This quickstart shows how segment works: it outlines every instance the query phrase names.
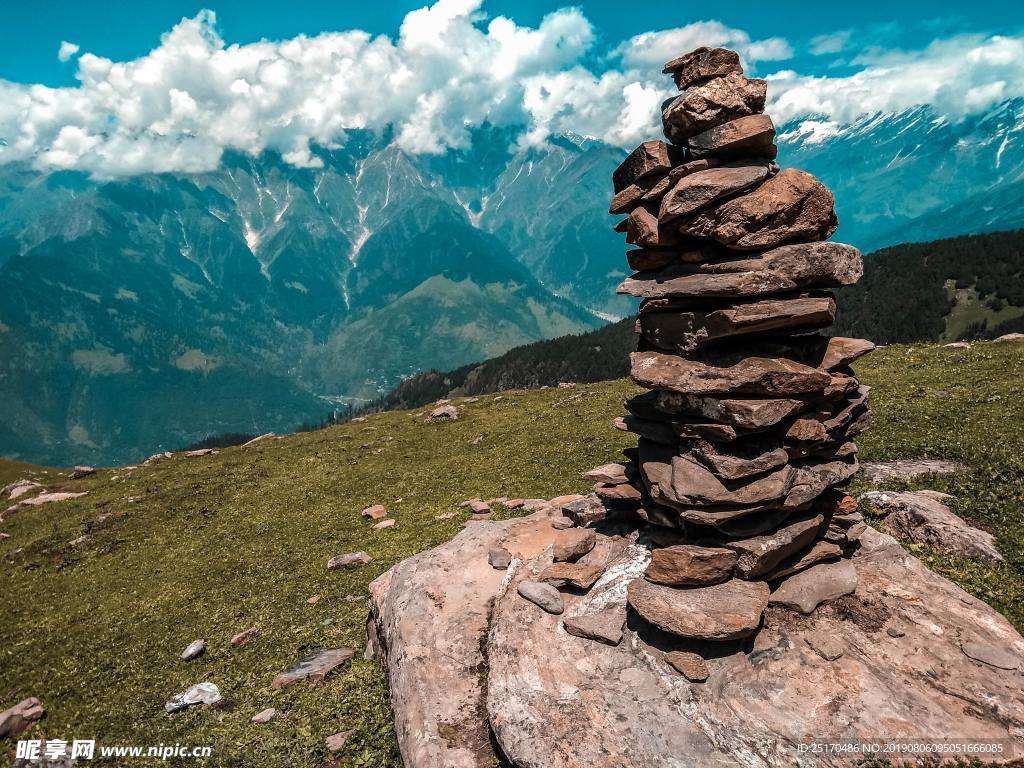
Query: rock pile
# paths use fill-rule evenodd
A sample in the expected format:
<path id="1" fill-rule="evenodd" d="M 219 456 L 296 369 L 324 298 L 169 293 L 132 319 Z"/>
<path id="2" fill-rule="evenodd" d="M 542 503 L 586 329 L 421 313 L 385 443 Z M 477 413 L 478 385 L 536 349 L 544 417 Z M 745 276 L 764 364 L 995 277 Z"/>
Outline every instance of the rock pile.
<path id="1" fill-rule="evenodd" d="M 777 167 L 773 121 L 763 113 L 767 83 L 744 76 L 736 52 L 702 47 L 665 65 L 683 93 L 663 104 L 663 129 L 670 143 L 648 140 L 635 149 L 613 174 L 612 214 L 624 214 L 629 265 L 638 271 L 621 285 L 618 292 L 642 298 L 637 325 L 638 349 L 631 357 L 631 379 L 651 391 L 625 402 L 629 414 L 615 425 L 640 436 L 628 464 L 600 466 L 590 474 L 603 501 L 632 508 L 646 521 L 676 532 L 654 551 L 645 576 L 629 585 L 629 603 L 645 620 L 674 635 L 701 640 L 734 640 L 755 632 L 774 593 L 793 591 L 781 583 L 812 567 L 831 579 L 808 578 L 795 605 L 812 610 L 826 594 L 834 598 L 854 590 L 857 577 L 850 566 L 814 566 L 846 556 L 863 524 L 853 500 L 833 490 L 858 472 L 854 438 L 870 424 L 869 391 L 854 376 L 849 363 L 875 347 L 867 341 L 821 335 L 835 319 L 836 303 L 828 289 L 853 283 L 862 275 L 861 254 L 852 246 L 826 241 L 838 225 L 832 193 L 808 172 Z"/>
<path id="2" fill-rule="evenodd" d="M 588 471 L 595 493 L 521 502 L 531 516 L 490 521 L 479 498 L 481 517 L 450 541 L 401 562 L 371 582 L 367 653 L 386 666 L 402 758 L 406 766 L 594 768 L 677 768 L 680 764 L 726 766 L 850 765 L 850 752 L 809 749 L 818 735 L 844 743 L 972 741 L 1002 745 L 993 761 L 1006 764 L 1024 758 L 1024 639 L 998 613 L 926 568 L 890 537 L 866 526 L 853 499 L 836 489 L 859 469 L 853 437 L 870 425 L 869 393 L 854 376 L 849 363 L 874 347 L 868 342 L 820 335 L 836 317 L 831 289 L 860 278 L 861 256 L 852 246 L 826 242 L 837 226 L 831 193 L 809 174 L 775 166 L 774 129 L 764 110 L 766 83 L 744 77 L 735 52 L 705 47 L 665 66 L 683 92 L 663 107 L 666 141 L 646 141 L 615 171 L 612 212 L 629 214 L 620 228 L 637 248 L 626 255 L 636 272 L 620 290 L 642 298 L 631 377 L 651 391 L 631 399 L 618 426 L 639 435 L 626 461 Z"/>

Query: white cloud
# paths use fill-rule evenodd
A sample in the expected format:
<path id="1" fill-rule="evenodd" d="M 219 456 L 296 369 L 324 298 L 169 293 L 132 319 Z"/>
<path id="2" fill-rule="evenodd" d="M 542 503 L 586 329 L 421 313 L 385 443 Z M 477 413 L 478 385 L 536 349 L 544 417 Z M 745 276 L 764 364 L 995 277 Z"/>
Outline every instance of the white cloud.
<path id="1" fill-rule="evenodd" d="M 58 51 L 58 59 L 62 62 L 68 62 L 73 56 L 79 52 L 81 46 L 67 41 L 62 41 Z"/>
<path id="2" fill-rule="evenodd" d="M 841 30 L 835 32 L 814 37 L 810 40 L 809 49 L 810 53 L 815 56 L 839 53 L 845 49 L 850 43 L 852 36 L 852 30 Z"/>
<path id="3" fill-rule="evenodd" d="M 769 109 L 778 124 L 808 114 L 823 115 L 832 121 L 846 124 L 865 114 L 895 111 L 929 103 L 940 113 L 954 120 L 984 110 L 1005 99 L 1024 96 L 1024 37 L 959 35 L 945 40 L 938 40 L 919 51 L 873 51 L 854 60 L 864 68 L 846 77 L 810 77 L 786 70 L 769 76 Z"/>
<path id="4" fill-rule="evenodd" d="M 660 73 L 662 63 L 701 44 L 735 47 L 751 74 L 764 74 L 794 53 L 785 38 L 756 39 L 713 20 L 637 35 L 610 51 L 594 50 L 596 33 L 580 9 L 552 11 L 535 27 L 520 26 L 508 18 L 487 16 L 478 0 L 440 0 L 408 14 L 394 38 L 354 30 L 242 45 L 227 45 L 217 33 L 214 13 L 205 11 L 172 27 L 152 52 L 134 61 L 117 62 L 86 52 L 77 57 L 77 87 L 57 88 L 0 81 L 0 163 L 25 160 L 41 168 L 77 168 L 105 178 L 144 172 L 209 170 L 216 167 L 226 149 L 255 153 L 271 148 L 299 167 L 319 163 L 310 146 L 343 144 L 346 129 L 394 127 L 397 142 L 409 152 L 434 153 L 466 145 L 472 128 L 485 122 L 522 127 L 518 146 L 536 145 L 555 132 L 572 131 L 625 147 L 661 133 L 657 105 L 673 91 L 670 79 Z M 779 123 L 805 114 L 824 114 L 829 122 L 844 123 L 864 112 L 896 109 L 927 101 L 953 116 L 985 108 L 998 99 L 1024 94 L 1024 38 L 959 36 L 914 52 L 872 50 L 855 59 L 861 71 L 844 78 L 810 77 L 787 70 L 770 75 L 770 108 Z M 77 47 L 65 42 L 60 56 L 76 56 Z"/>

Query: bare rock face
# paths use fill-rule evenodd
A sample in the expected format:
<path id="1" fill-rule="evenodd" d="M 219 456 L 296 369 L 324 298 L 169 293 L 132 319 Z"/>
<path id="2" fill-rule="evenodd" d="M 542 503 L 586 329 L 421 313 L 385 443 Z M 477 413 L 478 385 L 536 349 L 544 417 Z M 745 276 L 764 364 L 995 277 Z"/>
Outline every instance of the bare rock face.
<path id="1" fill-rule="evenodd" d="M 705 658 L 707 682 L 691 682 L 672 666 L 674 652 L 692 653 L 693 645 L 679 645 L 628 624 L 621 642 L 614 647 L 557 631 L 558 617 L 544 615 L 531 622 L 520 611 L 528 610 L 509 588 L 497 599 L 488 643 L 487 712 L 498 742 L 512 766 L 575 768 L 582 765 L 621 768 L 679 768 L 682 755 L 687 766 L 848 767 L 848 754 L 797 754 L 797 746 L 825 733 L 870 742 L 881 738 L 937 742 L 961 739 L 1004 742 L 1007 751 L 993 759 L 1000 764 L 1024 757 L 1020 734 L 1024 724 L 1024 677 L 1018 669 L 1024 657 L 1024 639 L 997 613 L 927 569 L 889 537 L 871 530 L 863 538 L 864 546 L 851 560 L 861 585 L 854 594 L 823 605 L 808 616 L 769 606 L 753 651 L 738 643 Z M 568 602 L 565 617 L 624 604 L 626 587 L 646 567 L 646 550 L 635 546 L 591 591 Z M 904 629 L 896 638 L 885 630 L 896 622 Z M 586 738 L 580 738 L 581 723 L 586 723 Z"/>
<path id="2" fill-rule="evenodd" d="M 767 86 L 764 80 L 749 79 L 738 73 L 732 72 L 724 76 L 711 79 L 686 90 L 665 108 L 662 115 L 665 136 L 679 146 L 692 136 L 727 122 L 761 112 L 764 108 Z"/>
<path id="3" fill-rule="evenodd" d="M 767 583 L 734 579 L 720 584 L 689 588 L 677 588 L 654 584 L 644 579 L 636 579 L 628 586 L 628 601 L 630 606 L 648 622 L 678 637 L 717 641 L 736 639 L 748 636 L 759 626 L 762 613 L 768 604 L 769 590 Z"/>
<path id="4" fill-rule="evenodd" d="M 644 298 L 741 298 L 812 288 L 831 288 L 855 283 L 863 275 L 863 262 L 859 251 L 851 245 L 828 242 L 819 242 L 780 246 L 757 256 L 741 257 L 700 264 L 682 264 L 659 273 L 640 273 L 624 280 L 617 293 Z"/>
<path id="5" fill-rule="evenodd" d="M 469 526 L 447 543 L 403 561 L 370 584 L 369 653 L 378 657 L 388 672 L 397 739 L 406 768 L 434 768 L 441 765 L 456 768 L 491 768 L 496 761 L 485 716 L 484 692 L 478 671 L 486 668 L 481 643 L 486 633 L 491 603 L 501 588 L 507 572 L 490 567 L 486 553 L 500 545 L 518 558 L 532 558 L 552 544 L 557 534 L 542 511 L 528 517 L 504 522 L 486 521 Z M 549 616 L 513 593 L 512 597 L 534 616 Z"/>
<path id="6" fill-rule="evenodd" d="M 795 169 L 786 169 L 751 192 L 696 215 L 681 226 L 680 231 L 685 235 L 711 237 L 720 243 L 736 250 L 756 250 L 776 247 L 785 243 L 798 243 L 824 240 L 833 234 L 838 225 L 832 193 L 811 174 Z"/>
<path id="7" fill-rule="evenodd" d="M 967 557 L 973 557 L 995 563 L 1003 560 L 992 535 L 970 525 L 947 507 L 941 495 L 928 492 L 867 492 L 863 497 L 881 511 L 887 513 L 882 529 L 891 535 Z"/>
<path id="8" fill-rule="evenodd" d="M 742 74 L 742 69 L 737 52 L 728 49 L 702 47 L 664 64 L 663 73 L 672 75 L 677 87 L 682 90 L 708 79 L 727 76 L 732 73 Z"/>

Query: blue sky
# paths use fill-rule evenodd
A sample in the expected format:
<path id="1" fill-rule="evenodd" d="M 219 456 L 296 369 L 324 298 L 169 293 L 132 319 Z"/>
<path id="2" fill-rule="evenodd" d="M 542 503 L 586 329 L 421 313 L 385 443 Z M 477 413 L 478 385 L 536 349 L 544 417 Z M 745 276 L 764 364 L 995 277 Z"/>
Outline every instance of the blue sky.
<path id="1" fill-rule="evenodd" d="M 684 4 L 595 0 L 574 7 L 528 0 L 452 0 L 340 3 L 165 0 L 105 2 L 50 4 L 44 13 L 23 2 L 0 10 L 0 164 L 24 160 L 39 168 L 83 170 L 100 177 L 214 169 L 227 149 L 255 154 L 272 148 L 296 166 L 317 166 L 315 147 L 344 143 L 348 128 L 393 129 L 399 146 L 410 153 L 438 153 L 467 144 L 473 127 L 486 123 L 512 127 L 517 150 L 545 142 L 552 134 L 571 131 L 626 148 L 660 133 L 659 104 L 674 91 L 670 80 L 659 72 L 664 61 L 703 44 L 737 49 L 749 75 L 768 78 L 768 111 L 780 126 L 796 122 L 821 137 L 862 116 L 930 105 L 938 119 L 955 121 L 1024 95 L 1024 18 L 1008 4 L 862 0 L 858 2 Z"/>
<path id="2" fill-rule="evenodd" d="M 9 3 L 0 13 L 0 78 L 22 83 L 41 83 L 54 86 L 74 84 L 74 63 L 58 61 L 56 54 L 63 39 L 95 54 L 120 61 L 137 58 L 158 45 L 160 36 L 184 17 L 193 17 L 205 7 L 216 11 L 219 30 L 227 43 L 248 43 L 264 39 L 277 40 L 329 31 L 360 29 L 376 34 L 395 34 L 406 13 L 424 5 L 423 0 L 407 2 L 315 2 L 292 0 L 286 4 L 267 0 L 92 0 L 47 2 L 45 12 L 33 3 Z M 533 0 L 492 0 L 483 6 L 488 15 L 504 15 L 525 26 L 536 26 L 545 14 L 564 6 L 579 6 L 609 48 L 641 32 L 677 27 L 701 20 L 716 20 L 760 38 L 780 35 L 799 42 L 845 30 L 854 30 L 868 45 L 872 36 L 883 46 L 921 47 L 935 38 L 959 32 L 1016 33 L 1024 26 L 1019 2 L 950 2 L 946 0 L 859 0 L 855 2 L 774 2 L 739 0 L 727 3 L 622 2 L 618 0 L 556 3 Z M 830 62 L 798 48 L 792 64 L 802 65 L 801 71 L 812 73 L 829 68 Z"/>

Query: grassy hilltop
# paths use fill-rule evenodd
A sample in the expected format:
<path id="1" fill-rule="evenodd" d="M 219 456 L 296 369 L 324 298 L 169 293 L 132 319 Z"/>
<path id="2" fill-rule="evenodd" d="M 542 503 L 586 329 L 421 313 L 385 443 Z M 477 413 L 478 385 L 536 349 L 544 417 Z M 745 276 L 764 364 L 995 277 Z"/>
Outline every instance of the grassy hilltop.
<path id="1" fill-rule="evenodd" d="M 0 526 L 11 537 L 0 542 L 0 710 L 31 694 L 42 699 L 49 712 L 29 738 L 95 738 L 102 744 L 210 744 L 215 750 L 208 766 L 400 766 L 390 718 L 385 680 L 375 663 L 358 657 L 324 687 L 271 690 L 272 677 L 313 648 L 345 645 L 362 650 L 368 583 L 394 563 L 456 535 L 468 515 L 456 505 L 465 498 L 503 496 L 545 497 L 588 489 L 579 473 L 614 458 L 632 439 L 609 425 L 634 387 L 623 380 L 567 388 L 510 392 L 458 404 L 463 414 L 456 422 L 428 424 L 420 413 L 386 412 L 358 422 L 195 458 L 177 456 L 134 469 L 116 468 L 73 482 L 53 473 L 39 476 L 50 486 L 89 492 L 80 499 L 14 512 Z M 979 343 L 969 351 L 904 345 L 880 350 L 857 364 L 858 375 L 874 388 L 876 426 L 859 440 L 863 460 L 926 456 L 961 460 L 966 472 L 914 483 L 956 495 L 955 512 L 995 532 L 1007 562 L 998 568 L 913 547 L 930 565 L 1004 613 L 1020 629 L 1024 629 L 1024 345 Z M 217 684 L 233 708 L 196 707 L 168 717 L 162 709 L 167 698 L 206 678 Z M 349 571 L 327 572 L 330 556 L 359 550 L 370 552 L 372 563 Z M 374 532 L 358 512 L 372 503 L 384 503 L 398 525 Z M 209 641 L 206 655 L 187 664 L 178 658 L 184 646 L 198 637 Z M 332 759 L 323 738 L 341 730 L 353 731 L 344 750 Z M 39 470 L 0 462 L 0 484 Z M 229 648 L 231 636 L 255 625 L 262 635 L 238 649 Z M 269 706 L 282 713 L 265 726 L 250 723 L 252 715 Z M 0 742 L 0 763 L 13 758 L 13 742 Z M 852 491 L 870 487 L 859 477 Z"/>

